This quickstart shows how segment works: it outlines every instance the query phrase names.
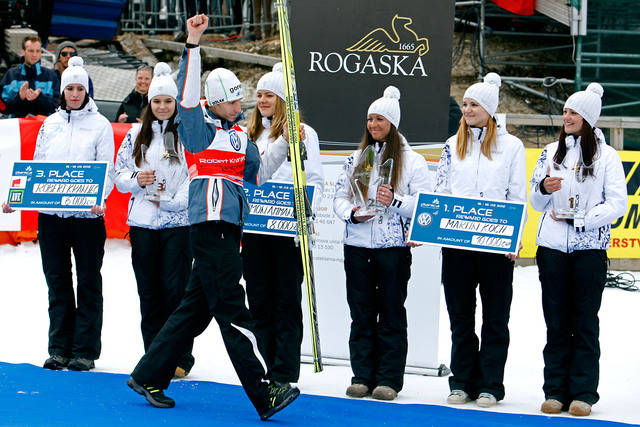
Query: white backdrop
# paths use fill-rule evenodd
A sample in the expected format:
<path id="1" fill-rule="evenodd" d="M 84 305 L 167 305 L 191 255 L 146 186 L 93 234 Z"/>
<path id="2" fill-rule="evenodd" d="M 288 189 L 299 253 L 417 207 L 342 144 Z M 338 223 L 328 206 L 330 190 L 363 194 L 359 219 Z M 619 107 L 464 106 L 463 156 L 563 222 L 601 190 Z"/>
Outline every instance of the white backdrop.
<path id="1" fill-rule="evenodd" d="M 346 157 L 338 155 L 321 155 L 325 179 L 325 185 L 321 204 L 317 210 L 316 230 L 318 234 L 314 251 L 314 263 L 321 352 L 325 363 L 349 364 L 348 341 L 351 321 L 346 296 L 342 238 L 344 230 L 344 223 L 336 217 L 333 211 L 333 196 L 336 182 Z M 423 246 L 412 249 L 413 261 L 406 305 L 408 317 L 408 336 L 409 346 L 406 371 L 433 375 L 442 374 L 441 365 L 438 361 L 438 343 L 441 271 L 440 247 Z M 305 330 L 302 351 L 306 361 L 310 361 L 312 356 L 308 312 L 305 302 L 304 319 Z"/>

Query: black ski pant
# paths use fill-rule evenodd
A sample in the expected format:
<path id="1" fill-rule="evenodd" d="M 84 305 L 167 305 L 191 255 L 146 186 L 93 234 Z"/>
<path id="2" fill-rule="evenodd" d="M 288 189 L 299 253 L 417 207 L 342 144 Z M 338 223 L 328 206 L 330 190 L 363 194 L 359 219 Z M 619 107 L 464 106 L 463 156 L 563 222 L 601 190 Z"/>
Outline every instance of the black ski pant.
<path id="1" fill-rule="evenodd" d="M 132 250 L 131 254 L 133 267 L 136 279 L 141 311 L 141 328 L 145 352 L 150 347 L 151 343 L 166 321 L 182 299 L 191 274 L 193 260 L 190 246 L 188 226 L 168 228 L 155 230 L 141 227 L 131 226 L 129 233 Z M 193 366 L 194 360 L 190 349 L 180 360 L 178 366 L 189 372 Z"/>
<path id="2" fill-rule="evenodd" d="M 190 226 L 190 236 L 192 251 L 195 261 L 190 281 L 182 301 L 169 318 L 131 374 L 138 383 L 164 389 L 168 387 L 180 358 L 187 352 L 194 338 L 203 332 L 214 317 L 218 323 L 227 352 L 244 389 L 257 411 L 261 414 L 268 409 L 268 384 L 265 380 L 268 374 L 267 364 L 259 349 L 258 337 L 253 333 L 253 322 L 245 301 L 244 289 L 239 282 L 242 274 L 242 262 L 239 251 L 241 230 L 238 226 L 220 221 L 208 221 Z"/>
<path id="3" fill-rule="evenodd" d="M 395 247 L 379 249 L 371 249 L 345 245 L 344 251 L 347 297 L 352 321 L 349 342 L 350 358 L 353 374 L 352 383 L 366 384 L 371 390 L 377 386 L 388 386 L 398 392 L 402 389 L 408 348 L 407 333 L 407 318 L 404 304 L 406 297 L 412 259 L 409 247 Z"/>
<path id="4" fill-rule="evenodd" d="M 443 263 L 442 277 L 452 336 L 451 367 L 452 375 L 449 379 L 450 390 L 463 390 L 474 400 L 483 392 L 490 393 L 498 400 L 502 400 L 505 394 L 504 373 L 510 339 L 508 325 L 513 292 L 512 284 L 514 263 L 503 254 L 471 251 L 451 248 L 442 248 Z M 476 304 L 476 291 L 479 287 L 482 310 L 481 342 L 475 332 Z"/>
<path id="5" fill-rule="evenodd" d="M 571 253 L 567 253 L 539 246 L 536 256 L 539 269 L 539 278 L 542 285 L 542 297 L 543 309 L 547 330 L 547 342 L 543 351 L 545 365 L 543 390 L 547 399 L 552 398 L 569 405 L 572 400 L 579 400 L 593 405 L 600 399 L 598 394 L 600 349 L 599 340 L 599 319 L 598 314 L 606 281 L 607 263 L 606 250 L 578 250 Z"/>
<path id="6" fill-rule="evenodd" d="M 48 288 L 50 328 L 48 350 L 50 355 L 60 355 L 65 357 L 84 358 L 95 360 L 99 358 L 101 351 L 101 332 L 103 320 L 103 304 L 101 268 L 103 260 L 106 231 L 103 218 L 77 218 L 73 217 L 63 218 L 56 215 L 40 214 L 38 221 L 38 237 L 44 273 Z M 71 252 L 75 259 L 77 286 L 77 305 L 72 275 Z"/>
<path id="7" fill-rule="evenodd" d="M 300 352 L 303 335 L 302 305 L 301 307 L 303 274 L 300 248 L 296 246 L 293 237 L 252 234 L 244 233 L 242 240 L 242 255 L 249 308 L 255 323 L 255 332 L 260 336 L 271 370 L 271 379 L 282 382 L 297 382 L 300 374 Z"/>

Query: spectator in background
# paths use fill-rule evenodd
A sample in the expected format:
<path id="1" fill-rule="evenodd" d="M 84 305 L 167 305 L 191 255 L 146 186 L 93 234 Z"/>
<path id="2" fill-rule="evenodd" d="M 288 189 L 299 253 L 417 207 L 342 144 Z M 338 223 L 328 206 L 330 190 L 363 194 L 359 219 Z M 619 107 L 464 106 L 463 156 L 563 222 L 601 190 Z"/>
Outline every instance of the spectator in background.
<path id="1" fill-rule="evenodd" d="M 78 48 L 73 42 L 69 41 L 64 41 L 58 45 L 55 56 L 56 60 L 54 67 L 54 71 L 60 80 L 63 72 L 67 69 L 69 61 L 71 58 L 78 55 Z M 94 98 L 93 85 L 91 78 L 89 78 L 89 87 L 88 91 L 89 95 L 92 99 Z"/>
<path id="2" fill-rule="evenodd" d="M 0 105 L 1 112 L 12 117 L 25 117 L 29 115 L 50 115 L 55 111 L 60 93 L 60 85 L 59 80 L 54 71 L 41 65 L 42 45 L 41 39 L 37 36 L 28 36 L 23 40 L 21 54 L 21 63 L 7 71 L 0 85 L 0 91 L 3 105 Z"/>
<path id="3" fill-rule="evenodd" d="M 231 25 L 233 26 L 228 32 L 230 36 L 237 35 L 241 33 L 243 21 L 242 4 L 242 0 L 228 0 L 227 9 L 231 19 Z"/>
<path id="4" fill-rule="evenodd" d="M 263 36 L 268 39 L 271 35 L 272 24 L 271 23 L 272 17 L 271 10 L 271 6 L 272 0 L 253 0 L 254 22 L 254 32 L 256 40 L 261 40 Z M 263 21 L 262 19 L 263 15 L 265 24 L 264 27 L 261 25 Z"/>
<path id="5" fill-rule="evenodd" d="M 121 123 L 133 123 L 140 122 L 140 118 L 142 111 L 148 104 L 148 99 L 147 95 L 152 78 L 152 73 L 153 69 L 147 65 L 143 65 L 136 70 L 135 87 L 122 102 L 116 114 L 117 121 Z"/>
<path id="6" fill-rule="evenodd" d="M 461 118 L 462 120 L 462 112 L 459 105 L 454 97 L 450 97 L 450 108 L 449 112 L 448 133 L 448 138 L 456 134 L 458 130 L 460 123 Z"/>

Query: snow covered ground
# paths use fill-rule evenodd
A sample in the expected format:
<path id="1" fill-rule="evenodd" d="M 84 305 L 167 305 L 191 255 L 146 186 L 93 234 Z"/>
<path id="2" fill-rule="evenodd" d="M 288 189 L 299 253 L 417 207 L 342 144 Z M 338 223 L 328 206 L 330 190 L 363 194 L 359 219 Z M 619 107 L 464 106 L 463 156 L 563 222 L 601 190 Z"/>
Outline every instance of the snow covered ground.
<path id="1" fill-rule="evenodd" d="M 47 289 L 42 271 L 38 245 L 25 243 L 15 247 L 0 244 L 0 362 L 27 363 L 41 366 L 47 356 L 48 317 L 47 312 Z M 618 289 L 605 289 L 601 314 L 601 356 L 600 402 L 594 406 L 591 418 L 636 424 L 640 424 L 640 407 L 636 393 L 640 379 L 640 292 L 629 292 Z M 511 342 L 505 377 L 506 399 L 489 411 L 541 415 L 539 409 L 544 397 L 542 391 L 542 351 L 545 341 L 545 329 L 536 267 L 516 267 L 514 282 L 514 297 L 511 313 Z M 111 239 L 107 242 L 103 269 L 104 293 L 104 322 L 102 338 L 103 348 L 101 357 L 96 364 L 96 371 L 122 373 L 130 373 L 143 352 L 137 291 L 130 261 L 130 248 L 127 241 Z M 239 384 L 220 338 L 217 326 L 214 321 L 204 334 L 197 339 L 194 348 L 196 364 L 188 378 L 234 384 Z M 303 393 L 347 398 L 343 393 L 350 382 L 351 372 L 348 367 L 326 366 L 323 372 L 315 374 L 311 365 L 304 364 L 299 384 Z M 406 375 L 404 388 L 395 402 L 446 405 L 448 387 L 446 378 L 412 375 Z M 449 365 L 450 342 L 448 315 L 441 297 L 439 348 L 439 362 Z M 462 408 L 478 409 L 473 402 Z M 634 277 L 640 281 L 640 274 L 636 272 Z"/>

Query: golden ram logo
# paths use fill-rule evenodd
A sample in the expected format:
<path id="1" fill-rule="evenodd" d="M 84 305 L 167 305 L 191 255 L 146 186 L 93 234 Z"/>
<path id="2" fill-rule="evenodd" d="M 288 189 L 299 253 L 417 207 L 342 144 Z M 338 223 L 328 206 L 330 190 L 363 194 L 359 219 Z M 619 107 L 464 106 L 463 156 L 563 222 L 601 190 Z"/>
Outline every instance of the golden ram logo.
<path id="1" fill-rule="evenodd" d="M 429 43 L 427 38 L 419 38 L 417 34 L 408 27 L 412 24 L 412 19 L 408 17 L 400 17 L 396 14 L 391 22 L 392 34 L 381 28 L 374 29 L 346 50 L 352 52 L 372 52 L 379 53 L 383 52 L 398 53 L 416 53 L 421 57 L 429 51 Z"/>

